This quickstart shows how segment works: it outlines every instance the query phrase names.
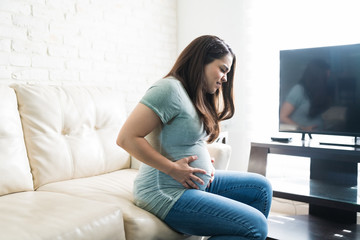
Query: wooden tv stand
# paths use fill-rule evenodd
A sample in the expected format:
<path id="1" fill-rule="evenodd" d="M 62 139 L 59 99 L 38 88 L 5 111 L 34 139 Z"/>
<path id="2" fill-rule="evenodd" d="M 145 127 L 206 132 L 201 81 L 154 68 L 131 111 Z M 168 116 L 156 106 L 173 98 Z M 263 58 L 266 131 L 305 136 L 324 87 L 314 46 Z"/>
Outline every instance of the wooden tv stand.
<path id="1" fill-rule="evenodd" d="M 309 215 L 303 216 L 293 216 L 286 218 L 269 220 L 269 239 L 291 239 L 295 240 L 336 239 L 360 239 L 360 227 L 357 223 L 357 212 L 360 212 L 360 195 L 358 192 L 358 164 L 360 161 L 360 148 L 325 145 L 322 145 L 312 140 L 304 141 L 294 141 L 287 143 L 282 143 L 269 140 L 266 142 L 252 142 L 251 147 L 248 171 L 259 173 L 266 176 L 267 156 L 269 153 L 285 155 L 308 157 L 310 158 L 310 179 L 270 179 L 273 187 L 273 193 L 274 197 L 309 203 Z"/>

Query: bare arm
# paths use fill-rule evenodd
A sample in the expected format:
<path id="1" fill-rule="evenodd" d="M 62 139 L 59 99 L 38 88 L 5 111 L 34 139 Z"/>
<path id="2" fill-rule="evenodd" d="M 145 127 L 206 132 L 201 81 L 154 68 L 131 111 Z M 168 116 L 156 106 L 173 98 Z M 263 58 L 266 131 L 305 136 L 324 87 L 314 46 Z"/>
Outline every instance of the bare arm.
<path id="1" fill-rule="evenodd" d="M 291 115 L 295 109 L 295 107 L 291 104 L 288 102 L 284 102 L 284 103 L 281 108 L 280 113 L 280 122 L 283 123 L 290 124 L 296 126 L 298 127 L 296 128 L 306 131 L 312 131 L 318 127 L 316 125 L 308 126 L 301 126 L 290 118 Z"/>
<path id="2" fill-rule="evenodd" d="M 196 160 L 197 156 L 190 156 L 179 160 L 175 162 L 173 162 L 168 159 L 155 150 L 144 137 L 156 128 L 161 125 L 161 120 L 152 110 L 139 102 L 122 127 L 118 135 L 117 144 L 139 160 L 146 164 L 159 170 L 170 176 L 187 188 L 194 188 L 198 189 L 198 186 L 193 182 L 195 181 L 201 184 L 205 184 L 200 178 L 195 175 L 195 173 L 199 173 L 206 174 L 206 170 L 190 167 L 189 163 Z"/>
<path id="3" fill-rule="evenodd" d="M 297 123 L 293 121 L 290 117 L 293 112 L 295 109 L 293 105 L 288 102 L 284 102 L 280 110 L 280 122 L 282 123 L 294 125 L 297 125 Z"/>

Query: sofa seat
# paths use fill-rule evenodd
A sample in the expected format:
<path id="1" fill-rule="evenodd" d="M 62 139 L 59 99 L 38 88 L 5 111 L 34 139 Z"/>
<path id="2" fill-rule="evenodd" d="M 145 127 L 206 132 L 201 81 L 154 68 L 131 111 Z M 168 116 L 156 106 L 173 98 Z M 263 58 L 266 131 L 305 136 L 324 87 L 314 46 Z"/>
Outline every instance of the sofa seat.
<path id="1" fill-rule="evenodd" d="M 169 227 L 156 217 L 148 212 L 139 208 L 134 205 L 132 192 L 134 180 L 138 171 L 135 169 L 124 169 L 113 172 L 92 177 L 75 179 L 47 184 L 37 189 L 38 192 L 42 191 L 63 193 L 87 199 L 95 200 L 100 202 L 116 204 L 120 207 L 124 218 L 126 237 L 126 239 L 140 240 L 153 239 L 162 239 L 166 240 L 177 239 L 184 239 L 187 237 L 173 231 Z"/>
<path id="2" fill-rule="evenodd" d="M 0 224 L 1 228 L 0 235 L 0 239 L 4 239 L 8 240 L 15 239 L 30 239 L 34 240 L 41 239 L 62 239 L 75 240 L 80 239 L 113 240 L 125 239 L 122 214 L 120 209 L 117 205 L 89 200 L 60 193 L 48 192 L 40 192 L 28 191 L 1 196 L 0 201 Z"/>

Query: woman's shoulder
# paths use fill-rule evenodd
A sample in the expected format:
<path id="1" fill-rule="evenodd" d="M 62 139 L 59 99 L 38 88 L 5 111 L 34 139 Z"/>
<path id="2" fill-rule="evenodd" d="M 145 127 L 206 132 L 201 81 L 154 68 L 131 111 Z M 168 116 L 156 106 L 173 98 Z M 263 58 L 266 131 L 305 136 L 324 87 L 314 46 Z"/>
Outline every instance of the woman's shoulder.
<path id="1" fill-rule="evenodd" d="M 172 88 L 179 88 L 177 87 L 182 86 L 182 83 L 177 79 L 173 77 L 165 77 L 167 78 L 163 78 L 159 80 L 154 83 L 154 86 L 162 86 Z"/>
<path id="2" fill-rule="evenodd" d="M 168 78 L 163 78 L 153 83 L 148 89 L 143 97 L 143 99 L 147 99 L 147 100 L 151 99 L 151 101 L 158 99 L 162 100 L 167 99 L 166 101 L 176 102 L 177 100 L 175 99 L 180 99 L 183 94 L 183 90 L 181 82 L 175 78 L 171 77 L 166 77 Z"/>
<path id="3" fill-rule="evenodd" d="M 293 86 L 290 91 L 291 94 L 293 95 L 297 94 L 295 95 L 303 95 L 305 90 L 303 86 L 301 84 L 297 84 Z"/>
<path id="4" fill-rule="evenodd" d="M 300 90 L 301 89 L 302 90 L 304 88 L 303 85 L 302 85 L 299 83 L 298 83 L 294 85 L 292 89 Z"/>
<path id="5" fill-rule="evenodd" d="M 163 123 L 166 123 L 180 112 L 182 108 L 182 99 L 183 93 L 179 86 L 180 82 L 173 78 L 165 78 L 157 81 L 147 90 L 145 94 L 140 101 L 142 103 L 152 109 L 160 118 Z"/>
<path id="6" fill-rule="evenodd" d="M 293 86 L 290 91 L 286 98 L 286 101 L 290 103 L 295 106 L 299 106 L 303 101 L 305 99 L 305 95 L 304 88 L 301 84 L 297 84 Z"/>
<path id="7" fill-rule="evenodd" d="M 183 95 L 183 94 L 185 90 L 181 82 L 177 79 L 173 77 L 165 77 L 167 78 L 163 78 L 155 82 L 149 89 L 156 88 L 158 92 L 159 91 L 163 93 L 163 94 L 167 93 L 168 94 L 172 94 Z"/>

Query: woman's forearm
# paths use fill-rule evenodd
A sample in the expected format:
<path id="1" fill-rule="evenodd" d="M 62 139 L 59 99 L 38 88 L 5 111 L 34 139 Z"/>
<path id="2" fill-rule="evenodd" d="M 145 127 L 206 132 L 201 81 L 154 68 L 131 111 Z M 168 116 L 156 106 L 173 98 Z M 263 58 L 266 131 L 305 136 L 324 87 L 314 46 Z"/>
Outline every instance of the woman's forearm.
<path id="1" fill-rule="evenodd" d="M 173 162 L 166 158 L 154 149 L 148 142 L 145 138 L 141 137 L 123 137 L 119 134 L 118 141 L 117 139 L 117 144 L 137 159 L 144 163 L 165 173 L 165 174 L 169 174 L 169 173 L 173 167 Z"/>

